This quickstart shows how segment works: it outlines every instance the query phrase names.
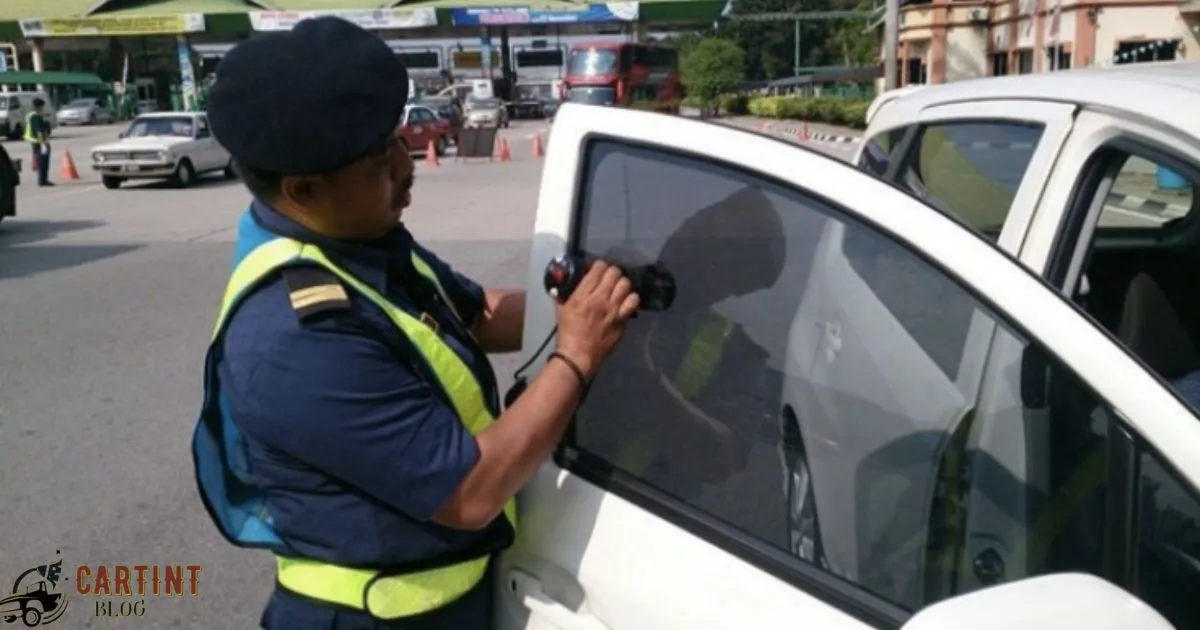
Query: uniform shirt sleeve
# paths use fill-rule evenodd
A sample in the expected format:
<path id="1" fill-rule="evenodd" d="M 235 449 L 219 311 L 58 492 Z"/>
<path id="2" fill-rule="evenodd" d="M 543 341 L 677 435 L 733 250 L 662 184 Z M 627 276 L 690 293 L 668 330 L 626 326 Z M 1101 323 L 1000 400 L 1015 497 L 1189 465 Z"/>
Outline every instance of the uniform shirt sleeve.
<path id="1" fill-rule="evenodd" d="M 420 255 L 434 270 L 444 288 L 467 327 L 473 326 L 481 315 L 485 306 L 484 290 L 479 284 L 459 273 L 435 254 L 420 245 L 414 244 Z"/>
<path id="2" fill-rule="evenodd" d="M 480 456 L 475 440 L 451 409 L 427 382 L 356 315 L 346 311 L 313 323 L 298 323 L 273 332 L 269 343 L 262 340 L 262 327 L 251 320 L 234 319 L 227 334 L 223 386 L 229 398 L 234 418 L 246 434 L 418 520 L 428 521 L 463 481 Z"/>

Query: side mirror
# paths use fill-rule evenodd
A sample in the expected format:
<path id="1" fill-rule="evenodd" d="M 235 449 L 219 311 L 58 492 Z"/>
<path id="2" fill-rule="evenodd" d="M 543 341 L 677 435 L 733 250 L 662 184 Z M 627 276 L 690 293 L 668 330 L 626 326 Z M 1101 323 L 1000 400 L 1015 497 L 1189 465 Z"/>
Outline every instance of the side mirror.
<path id="1" fill-rule="evenodd" d="M 1156 611 L 1132 595 L 1104 580 L 1088 574 L 1063 573 L 1031 578 L 987 588 L 937 603 L 921 610 L 902 626 L 901 630 L 1174 630 L 1173 626 Z"/>
<path id="2" fill-rule="evenodd" d="M 122 132 L 118 133 L 118 138 L 121 139 L 125 138 L 127 134 L 125 133 L 127 132 Z"/>

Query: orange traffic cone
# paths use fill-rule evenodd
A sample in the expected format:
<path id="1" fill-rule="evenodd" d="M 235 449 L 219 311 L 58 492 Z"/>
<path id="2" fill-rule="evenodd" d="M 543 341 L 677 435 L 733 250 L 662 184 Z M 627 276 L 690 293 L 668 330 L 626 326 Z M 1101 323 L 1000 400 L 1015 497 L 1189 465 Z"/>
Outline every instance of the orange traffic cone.
<path id="1" fill-rule="evenodd" d="M 502 162 L 506 162 L 511 161 L 511 154 L 507 139 L 502 136 L 500 137 L 499 152 L 498 158 Z"/>
<path id="2" fill-rule="evenodd" d="M 538 159 L 544 157 L 544 149 L 542 141 L 540 134 L 534 134 L 533 141 L 533 158 Z"/>
<path id="3" fill-rule="evenodd" d="M 65 151 L 62 160 L 60 178 L 66 181 L 72 181 L 79 180 L 80 177 L 73 159 L 69 151 Z"/>
<path id="4" fill-rule="evenodd" d="M 436 167 L 439 163 L 437 153 L 435 141 L 431 140 L 427 144 L 425 160 L 426 164 Z"/>

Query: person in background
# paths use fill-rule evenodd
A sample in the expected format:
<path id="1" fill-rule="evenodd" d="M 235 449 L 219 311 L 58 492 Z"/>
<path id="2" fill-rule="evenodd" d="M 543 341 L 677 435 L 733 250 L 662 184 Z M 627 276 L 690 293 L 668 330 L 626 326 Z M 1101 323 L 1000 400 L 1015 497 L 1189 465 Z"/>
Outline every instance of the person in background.
<path id="1" fill-rule="evenodd" d="M 49 181 L 50 159 L 50 147 L 48 139 L 50 132 L 50 127 L 45 110 L 46 102 L 41 98 L 36 98 L 32 100 L 33 110 L 26 116 L 24 138 L 32 147 L 32 158 L 37 169 L 38 185 L 42 187 L 52 186 L 56 185 Z"/>

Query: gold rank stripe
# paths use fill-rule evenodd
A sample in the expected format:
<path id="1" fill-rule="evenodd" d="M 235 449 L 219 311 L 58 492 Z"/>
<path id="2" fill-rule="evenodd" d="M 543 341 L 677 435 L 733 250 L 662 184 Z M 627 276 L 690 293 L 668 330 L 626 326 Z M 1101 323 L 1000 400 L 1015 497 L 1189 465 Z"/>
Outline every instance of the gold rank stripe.
<path id="1" fill-rule="evenodd" d="M 348 296 L 343 287 L 337 284 L 329 284 L 303 289 L 290 293 L 290 300 L 294 309 L 299 310 L 320 303 L 341 300 L 347 300 Z"/>

